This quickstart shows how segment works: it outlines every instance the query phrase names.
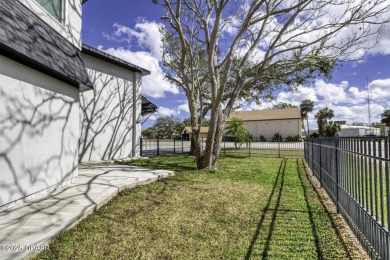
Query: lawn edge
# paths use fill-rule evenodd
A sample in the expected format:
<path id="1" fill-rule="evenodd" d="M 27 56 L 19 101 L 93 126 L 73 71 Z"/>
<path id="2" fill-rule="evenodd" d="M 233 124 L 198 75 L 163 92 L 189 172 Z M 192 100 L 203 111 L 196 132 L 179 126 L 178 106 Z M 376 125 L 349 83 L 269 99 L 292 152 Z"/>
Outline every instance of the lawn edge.
<path id="1" fill-rule="evenodd" d="M 342 215 L 337 213 L 336 205 L 332 201 L 329 196 L 324 189 L 320 187 L 320 184 L 318 180 L 313 174 L 312 170 L 304 159 L 302 159 L 303 164 L 307 179 L 308 179 L 313 189 L 316 193 L 320 200 L 320 202 L 324 208 L 328 216 L 329 216 L 339 232 L 340 237 L 343 241 L 347 248 L 352 259 L 371 259 L 358 240 Z"/>

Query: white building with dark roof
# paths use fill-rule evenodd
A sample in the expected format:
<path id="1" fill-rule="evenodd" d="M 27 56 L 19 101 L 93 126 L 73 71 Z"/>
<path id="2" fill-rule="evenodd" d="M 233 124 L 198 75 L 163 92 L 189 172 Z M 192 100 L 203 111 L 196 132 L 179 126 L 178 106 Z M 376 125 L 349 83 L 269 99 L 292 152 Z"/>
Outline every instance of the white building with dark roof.
<path id="1" fill-rule="evenodd" d="M 0 210 L 29 199 L 45 194 L 49 191 L 73 181 L 78 175 L 78 160 L 104 160 L 138 156 L 141 114 L 155 111 L 157 107 L 140 95 L 141 77 L 150 73 L 146 70 L 81 44 L 81 4 L 86 1 L 74 0 L 1 0 L 0 7 Z M 100 109 L 100 121 L 105 127 L 98 126 L 99 123 L 89 119 L 97 113 L 95 109 Z M 84 147 L 83 143 L 92 144 Z"/>

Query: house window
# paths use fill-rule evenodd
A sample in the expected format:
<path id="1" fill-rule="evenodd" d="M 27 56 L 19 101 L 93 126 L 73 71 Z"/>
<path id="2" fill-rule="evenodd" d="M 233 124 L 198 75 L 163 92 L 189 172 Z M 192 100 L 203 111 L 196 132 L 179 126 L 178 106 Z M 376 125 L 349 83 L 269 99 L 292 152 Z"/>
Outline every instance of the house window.
<path id="1" fill-rule="evenodd" d="M 42 6 L 45 10 L 57 20 L 60 22 L 64 21 L 63 20 L 63 4 L 64 0 L 35 0 L 38 4 Z"/>

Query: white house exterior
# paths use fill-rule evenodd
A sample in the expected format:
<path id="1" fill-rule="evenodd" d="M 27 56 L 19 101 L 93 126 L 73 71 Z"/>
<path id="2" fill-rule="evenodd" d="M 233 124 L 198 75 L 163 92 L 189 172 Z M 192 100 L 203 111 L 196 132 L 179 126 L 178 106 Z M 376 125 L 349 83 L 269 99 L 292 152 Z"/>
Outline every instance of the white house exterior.
<path id="1" fill-rule="evenodd" d="M 140 150 L 139 143 L 141 131 L 141 106 L 142 102 L 141 91 L 141 80 L 142 76 L 149 75 L 150 72 L 135 65 L 119 59 L 84 44 L 82 51 L 82 56 L 88 71 L 89 76 L 93 83 L 95 88 L 93 91 L 83 92 L 80 95 L 80 140 L 79 145 L 80 161 L 94 161 L 114 159 L 121 159 L 131 157 L 138 157 Z"/>
<path id="2" fill-rule="evenodd" d="M 79 90 L 89 90 L 92 86 L 80 56 L 81 4 L 80 0 L 58 0 L 60 15 L 56 17 L 52 16 L 45 8 L 45 0 L 1 0 L 0 5 L 0 206 L 9 206 L 16 201 L 38 195 L 59 185 L 72 181 L 77 175 L 78 164 L 79 100 Z"/>
<path id="3" fill-rule="evenodd" d="M 267 139 L 272 139 L 273 135 L 277 132 L 281 133 L 282 138 L 285 138 L 291 136 L 301 135 L 302 123 L 300 112 L 298 108 L 290 108 L 286 109 L 271 109 L 267 110 L 247 111 L 242 111 L 232 112 L 227 120 L 229 121 L 233 118 L 238 118 L 244 120 L 245 127 L 252 136 L 252 138 L 256 139 L 260 138 L 260 135 Z"/>
<path id="4" fill-rule="evenodd" d="M 10 207 L 15 204 L 47 193 L 56 188 L 71 182 L 78 176 L 78 160 L 95 160 L 114 159 L 138 155 L 139 148 L 140 124 L 141 106 L 145 109 L 146 113 L 155 111 L 156 107 L 140 95 L 141 76 L 150 73 L 143 69 L 87 47 L 82 48 L 81 39 L 81 0 L 0 0 L 0 210 Z M 95 118 L 86 124 L 84 115 L 95 116 L 96 111 L 86 104 L 95 97 L 94 108 L 102 110 L 97 120 L 106 125 L 99 134 L 93 136 L 92 132 L 100 128 Z M 93 144 L 80 150 L 81 143 L 85 141 L 93 140 Z M 95 83 L 96 90 L 92 91 Z"/>

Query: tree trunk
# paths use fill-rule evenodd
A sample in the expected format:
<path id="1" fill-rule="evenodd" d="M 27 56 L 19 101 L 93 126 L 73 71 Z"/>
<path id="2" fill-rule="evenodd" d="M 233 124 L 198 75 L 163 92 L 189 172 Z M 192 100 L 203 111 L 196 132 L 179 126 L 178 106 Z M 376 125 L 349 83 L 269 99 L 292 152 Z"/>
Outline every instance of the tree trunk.
<path id="1" fill-rule="evenodd" d="M 200 142 L 199 133 L 196 133 L 193 131 L 192 139 L 191 144 L 193 141 L 194 148 L 193 146 L 194 150 L 193 151 L 196 159 L 197 169 L 203 169 L 203 160 L 202 162 L 203 156 L 203 152 L 201 149 Z"/>
<path id="2" fill-rule="evenodd" d="M 212 113 L 210 121 L 210 126 L 206 142 L 206 150 L 205 150 L 202 162 L 202 169 L 213 171 L 217 170 L 217 160 L 219 156 L 220 146 L 226 121 L 226 116 L 224 115 L 220 106 L 218 106 Z"/>
<path id="3" fill-rule="evenodd" d="M 195 141 L 193 135 L 191 135 L 191 139 L 189 155 L 195 155 Z"/>
<path id="4" fill-rule="evenodd" d="M 227 117 L 220 111 L 220 116 L 219 114 L 217 129 L 216 133 L 215 138 L 212 155 L 212 170 L 216 170 L 217 168 L 217 161 L 219 157 L 220 149 L 220 144 L 221 144 L 224 131 Z"/>

